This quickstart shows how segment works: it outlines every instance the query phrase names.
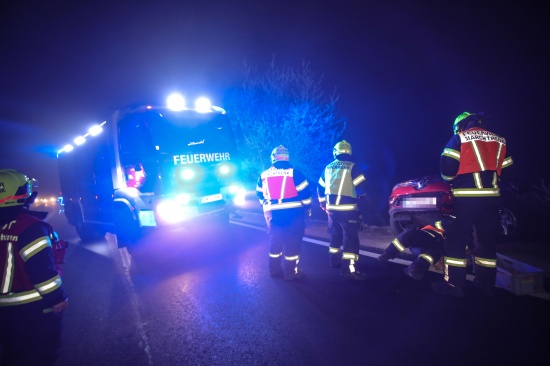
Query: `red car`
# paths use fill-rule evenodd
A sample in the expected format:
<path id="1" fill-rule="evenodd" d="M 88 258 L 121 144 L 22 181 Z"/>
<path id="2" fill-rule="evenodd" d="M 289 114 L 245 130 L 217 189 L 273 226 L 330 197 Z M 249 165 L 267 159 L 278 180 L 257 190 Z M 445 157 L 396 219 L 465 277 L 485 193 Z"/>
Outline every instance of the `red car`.
<path id="1" fill-rule="evenodd" d="M 432 223 L 438 219 L 441 215 L 451 209 L 452 199 L 451 190 L 451 186 L 438 175 L 431 175 L 398 183 L 393 188 L 389 198 L 389 206 L 390 226 L 395 235 L 397 235 L 407 228 Z M 518 222 L 515 213 L 510 209 L 511 205 L 507 204 L 507 186 L 503 186 L 501 190 L 505 206 L 501 207 L 501 212 L 502 233 L 504 237 L 509 238 L 513 237 L 517 234 L 518 228 Z"/>

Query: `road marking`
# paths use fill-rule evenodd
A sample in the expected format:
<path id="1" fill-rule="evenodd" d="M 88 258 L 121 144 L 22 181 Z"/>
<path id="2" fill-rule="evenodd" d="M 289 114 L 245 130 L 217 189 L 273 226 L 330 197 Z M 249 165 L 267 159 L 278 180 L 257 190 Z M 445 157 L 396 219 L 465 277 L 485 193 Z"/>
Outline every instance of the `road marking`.
<path id="1" fill-rule="evenodd" d="M 144 323 L 140 314 L 139 309 L 139 301 L 136 294 L 135 289 L 133 282 L 131 278 L 130 270 L 131 264 L 131 256 L 128 251 L 126 247 L 118 249 L 121 259 L 124 270 L 124 276 L 126 280 L 127 288 L 130 298 L 132 305 L 131 307 L 134 311 L 134 315 L 136 319 L 136 326 L 139 332 L 142 342 L 143 349 L 148 359 L 148 365 L 152 366 L 153 364 L 152 356 L 150 351 L 151 349 L 148 341 L 148 337 L 146 332 L 144 328 Z"/>

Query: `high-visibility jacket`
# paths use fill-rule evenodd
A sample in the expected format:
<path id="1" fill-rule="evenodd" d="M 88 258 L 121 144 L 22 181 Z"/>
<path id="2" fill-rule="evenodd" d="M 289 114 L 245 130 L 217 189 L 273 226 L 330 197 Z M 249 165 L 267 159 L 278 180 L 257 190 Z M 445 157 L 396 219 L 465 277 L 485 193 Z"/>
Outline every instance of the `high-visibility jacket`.
<path id="1" fill-rule="evenodd" d="M 352 211 L 357 210 L 357 205 L 358 191 L 362 193 L 366 184 L 365 178 L 359 167 L 351 161 L 345 159 L 340 155 L 334 161 L 327 165 L 318 181 L 317 190 L 319 201 L 322 207 L 330 211 Z"/>
<path id="2" fill-rule="evenodd" d="M 264 211 L 298 208 L 302 207 L 308 209 L 311 207 L 311 193 L 309 183 L 303 174 L 298 170 L 293 168 L 289 162 L 283 161 L 276 162 L 268 169 L 261 173 L 257 183 L 256 192 L 258 198 L 263 207 Z"/>
<path id="3" fill-rule="evenodd" d="M 444 180 L 451 182 L 454 196 L 467 196 L 471 197 L 486 196 L 500 196 L 499 181 L 502 169 L 513 164 L 512 158 L 507 156 L 506 141 L 503 137 L 480 127 L 474 127 L 454 135 L 449 141 L 443 151 L 440 162 L 441 174 Z"/>
<path id="4" fill-rule="evenodd" d="M 46 310 L 67 299 L 62 286 L 62 281 L 56 269 L 50 240 L 51 226 L 37 218 L 21 212 L 12 220 L 2 226 L 0 234 L 0 306 L 13 306 L 38 301 L 44 301 L 44 309 Z"/>

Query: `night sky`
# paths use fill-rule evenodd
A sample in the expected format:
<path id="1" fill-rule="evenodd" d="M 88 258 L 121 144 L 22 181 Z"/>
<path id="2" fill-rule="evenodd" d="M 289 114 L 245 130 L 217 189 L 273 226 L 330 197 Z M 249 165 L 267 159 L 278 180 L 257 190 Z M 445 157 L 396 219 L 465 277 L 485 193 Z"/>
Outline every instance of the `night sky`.
<path id="1" fill-rule="evenodd" d="M 542 5 L 495 1 L 270 1 L 157 1 L 108 2 L 46 1 L 4 6 L 0 12 L 0 120 L 1 136 L 0 165 L 4 168 L 15 168 L 38 178 L 42 192 L 55 195 L 59 191 L 55 151 L 91 125 L 109 118 L 114 110 L 138 102 L 158 99 L 177 89 L 189 95 L 206 94 L 222 107 L 226 91 L 241 84 L 243 60 L 262 68 L 274 57 L 279 65 L 298 67 L 304 59 L 323 78 L 324 91 L 340 94 L 339 112 L 348 119 L 348 128 L 343 137 L 353 144 L 355 157 L 364 168 L 372 188 L 372 195 L 385 202 L 391 186 L 401 180 L 438 172 L 439 155 L 451 135 L 454 118 L 463 111 L 483 111 L 493 116 L 492 129 L 507 138 L 509 150 L 515 161 L 514 178 L 535 182 L 550 179 L 547 161 L 550 157 L 543 132 L 549 125 L 549 15 Z M 318 157 L 328 163 L 331 157 Z"/>

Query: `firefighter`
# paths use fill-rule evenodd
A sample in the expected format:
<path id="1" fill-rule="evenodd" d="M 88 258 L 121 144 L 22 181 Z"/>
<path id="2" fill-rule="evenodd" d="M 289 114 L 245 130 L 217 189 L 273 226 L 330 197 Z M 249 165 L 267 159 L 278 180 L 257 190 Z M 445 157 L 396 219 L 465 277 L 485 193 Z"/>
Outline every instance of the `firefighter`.
<path id="1" fill-rule="evenodd" d="M 62 286 L 62 282 L 55 265 L 50 236 L 53 232 L 52 227 L 24 208 L 27 200 L 31 197 L 34 180 L 15 170 L 1 169 L 0 175 L 0 340 L 3 350 L 0 360 L 1 365 L 53 365 L 57 358 L 61 343 L 62 315 L 68 304 L 68 298 Z"/>
<path id="2" fill-rule="evenodd" d="M 295 280 L 303 277 L 304 273 L 299 267 L 300 251 L 305 229 L 306 214 L 308 217 L 311 212 L 311 190 L 307 180 L 303 174 L 292 166 L 288 149 L 280 144 L 271 153 L 271 167 L 263 172 L 258 179 L 256 193 L 263 208 L 270 243 L 269 254 L 269 268 L 271 277 L 283 277 L 287 280 Z M 284 255 L 284 265 L 280 264 Z"/>
<path id="3" fill-rule="evenodd" d="M 467 261 L 466 248 L 471 241 L 472 231 L 476 233 L 476 244 L 473 250 L 474 257 L 475 285 L 484 295 L 491 295 L 496 281 L 496 239 L 500 226 L 499 210 L 501 205 L 499 182 L 502 169 L 511 165 L 513 161 L 507 153 L 506 139 L 485 128 L 487 118 L 481 113 L 464 112 L 454 120 L 454 134 L 443 150 L 440 161 L 441 176 L 451 183 L 456 222 L 447 232 L 444 248 L 444 282 L 432 284 L 432 289 L 437 293 L 457 297 L 464 297 L 463 285 L 465 286 Z"/>
<path id="4" fill-rule="evenodd" d="M 317 188 L 318 199 L 322 209 L 326 211 L 328 218 L 328 227 L 330 235 L 329 258 L 329 266 L 334 267 L 340 267 L 341 275 L 354 280 L 365 280 L 364 274 L 358 271 L 355 265 L 359 258 L 359 248 L 360 244 L 358 233 L 361 225 L 357 206 L 359 193 L 363 194 L 366 181 L 364 176 L 359 167 L 354 164 L 352 157 L 352 145 L 343 139 L 335 145 L 333 149 L 334 161 L 327 165 L 318 181 Z"/>
<path id="5" fill-rule="evenodd" d="M 406 230 L 396 237 L 385 250 L 377 259 L 383 263 L 395 258 L 400 253 L 409 248 L 411 253 L 417 257 L 411 264 L 404 269 L 404 273 L 408 276 L 416 280 L 422 280 L 425 274 L 431 266 L 438 262 L 442 256 L 445 232 L 450 226 L 455 217 L 451 215 L 444 215 L 441 219 L 432 224 L 417 227 Z"/>

